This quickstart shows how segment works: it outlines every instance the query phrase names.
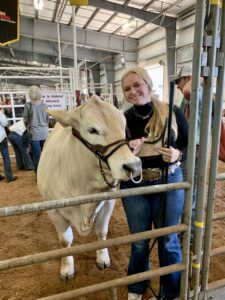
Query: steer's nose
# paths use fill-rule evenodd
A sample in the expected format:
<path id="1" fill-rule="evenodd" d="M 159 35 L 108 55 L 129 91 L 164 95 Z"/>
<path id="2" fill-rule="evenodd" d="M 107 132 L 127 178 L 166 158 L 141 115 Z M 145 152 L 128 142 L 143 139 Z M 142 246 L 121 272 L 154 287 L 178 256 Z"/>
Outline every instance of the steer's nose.
<path id="1" fill-rule="evenodd" d="M 136 160 L 131 162 L 129 162 L 124 164 L 123 167 L 124 169 L 130 173 L 132 173 L 133 178 L 134 177 L 137 176 L 141 174 L 142 168 L 141 160 L 139 159 Z"/>

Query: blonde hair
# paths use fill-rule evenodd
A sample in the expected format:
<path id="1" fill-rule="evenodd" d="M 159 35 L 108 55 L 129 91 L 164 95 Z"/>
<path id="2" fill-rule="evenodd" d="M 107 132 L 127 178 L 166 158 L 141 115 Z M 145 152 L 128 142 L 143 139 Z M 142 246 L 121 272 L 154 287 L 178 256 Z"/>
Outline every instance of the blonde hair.
<path id="1" fill-rule="evenodd" d="M 145 69 L 141 67 L 133 67 L 125 72 L 122 77 L 121 82 L 124 98 L 126 99 L 125 93 L 124 90 L 124 81 L 127 77 L 129 74 L 134 73 L 136 74 L 144 80 L 147 84 L 149 88 L 149 96 L 153 105 L 153 114 L 146 126 L 145 130 L 148 135 L 148 137 L 149 141 L 153 141 L 161 137 L 165 129 L 166 123 L 169 113 L 169 107 L 167 103 L 161 101 L 156 97 L 152 95 L 153 86 L 153 82 L 151 78 Z M 177 125 L 176 120 L 174 115 L 173 113 L 172 124 L 172 128 L 174 131 L 176 138 L 177 136 Z"/>

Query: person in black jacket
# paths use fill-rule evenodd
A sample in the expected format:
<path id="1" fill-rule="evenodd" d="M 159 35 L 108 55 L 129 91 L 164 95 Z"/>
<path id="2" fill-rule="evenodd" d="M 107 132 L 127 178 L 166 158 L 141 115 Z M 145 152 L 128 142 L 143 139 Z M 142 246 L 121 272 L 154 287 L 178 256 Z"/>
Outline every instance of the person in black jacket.
<path id="1" fill-rule="evenodd" d="M 168 173 L 168 183 L 174 183 L 183 181 L 182 171 L 180 167 L 180 162 L 183 158 L 187 148 L 188 140 L 188 124 L 184 115 L 176 105 L 173 109 L 172 124 L 170 134 L 170 145 L 167 147 L 167 139 L 168 135 L 167 130 L 169 107 L 167 103 L 160 101 L 152 95 L 153 83 L 146 70 L 139 67 L 128 70 L 123 76 L 121 81 L 124 96 L 127 101 L 134 105 L 124 113 L 127 121 L 127 136 L 130 140 L 129 145 L 133 150 L 135 154 L 141 158 L 143 170 L 143 181 L 139 178 L 132 178 L 132 180 L 121 183 L 121 188 L 125 189 L 137 187 L 143 187 L 151 185 L 156 185 L 164 183 L 164 179 L 165 169 Z M 159 193 L 127 197 L 123 197 L 122 200 L 126 215 L 130 232 L 135 233 L 151 230 L 153 225 L 157 228 L 170 226 L 178 224 L 182 213 L 184 201 L 184 190 L 176 190 L 163 193 Z M 182 256 L 179 239 L 177 233 L 173 233 L 166 236 L 158 238 L 158 252 L 160 267 L 182 262 Z M 128 271 L 128 276 L 141 272 L 149 271 L 149 239 L 132 243 Z M 180 272 L 174 272 L 174 273 L 162 276 L 160 282 L 160 299 L 170 300 L 179 297 L 180 289 Z M 143 294 L 149 285 L 149 280 L 128 285 L 128 300 L 141 300 Z"/>

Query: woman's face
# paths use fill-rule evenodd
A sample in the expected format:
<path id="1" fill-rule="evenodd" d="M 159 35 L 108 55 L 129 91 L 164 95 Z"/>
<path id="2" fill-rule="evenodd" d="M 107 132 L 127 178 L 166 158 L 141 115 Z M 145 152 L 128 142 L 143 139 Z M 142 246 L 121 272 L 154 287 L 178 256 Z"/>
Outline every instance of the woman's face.
<path id="1" fill-rule="evenodd" d="M 127 76 L 123 81 L 123 88 L 125 97 L 127 101 L 135 105 L 143 105 L 151 101 L 149 87 L 146 81 L 139 76 L 135 73 L 131 73 L 127 75 Z"/>

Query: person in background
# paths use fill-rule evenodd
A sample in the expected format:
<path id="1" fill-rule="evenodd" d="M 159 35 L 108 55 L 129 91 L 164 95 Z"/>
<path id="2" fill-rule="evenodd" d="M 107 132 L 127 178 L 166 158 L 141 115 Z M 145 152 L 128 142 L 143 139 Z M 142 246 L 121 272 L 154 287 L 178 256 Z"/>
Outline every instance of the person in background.
<path id="1" fill-rule="evenodd" d="M 0 151 L 3 159 L 4 169 L 5 176 L 8 183 L 16 180 L 17 178 L 17 176 L 13 176 L 10 157 L 8 147 L 8 143 L 5 128 L 3 128 L 7 126 L 7 119 L 3 112 L 0 109 Z M 5 179 L 3 178 L 5 177 L 1 175 L 1 180 Z"/>
<path id="2" fill-rule="evenodd" d="M 192 70 L 191 66 L 185 65 L 181 67 L 180 72 L 176 75 L 175 79 L 175 83 L 183 95 L 183 97 L 180 106 L 181 111 L 183 112 L 188 122 L 189 122 L 190 118 L 190 104 L 191 90 L 192 74 Z M 192 200 L 192 217 L 190 246 L 193 248 L 194 232 L 195 207 L 196 205 L 196 193 L 197 173 L 197 169 L 199 157 L 199 153 L 200 131 L 201 114 L 202 108 L 202 101 L 203 89 L 201 85 L 200 84 L 199 91 L 199 100 L 198 98 L 199 106 L 197 119 L 197 123 L 196 146 L 195 164 L 194 181 Z M 183 173 L 184 181 L 186 178 L 186 162 L 184 161 L 181 166 Z"/>
<path id="3" fill-rule="evenodd" d="M 11 107 L 7 107 L 4 109 L 4 113 L 7 118 L 12 118 L 12 109 Z M 11 106 L 11 99 L 9 98 L 5 98 L 5 102 L 4 100 L 3 105 L 7 105 Z"/>
<path id="4" fill-rule="evenodd" d="M 182 153 L 186 150 L 188 142 L 188 124 L 183 114 L 176 105 L 173 109 L 173 118 L 171 132 L 171 140 L 170 147 L 165 146 L 163 137 L 166 127 L 169 110 L 168 104 L 160 101 L 152 95 L 153 83 L 146 70 L 140 67 L 136 67 L 127 71 L 122 77 L 121 84 L 124 96 L 127 101 L 134 105 L 125 112 L 127 123 L 127 136 L 130 141 L 129 145 L 135 154 L 141 158 L 143 171 L 143 180 L 138 182 L 139 178 L 135 178 L 129 181 L 121 182 L 121 189 L 150 186 L 164 183 L 163 170 L 168 165 L 168 183 L 175 183 L 183 181 L 182 171 L 180 167 L 180 161 L 182 158 Z M 178 224 L 183 210 L 184 196 L 184 190 L 176 190 L 163 193 L 159 193 L 127 197 L 123 197 L 122 201 L 128 223 L 129 229 L 132 234 L 141 232 L 151 230 L 153 225 L 156 229 L 162 227 L 170 226 Z M 182 255 L 179 238 L 177 233 L 172 233 L 158 239 L 158 252 L 160 267 L 182 262 Z M 128 276 L 149 270 L 149 263 L 150 239 L 132 242 L 131 247 L 131 253 L 129 261 Z M 159 299 L 170 300 L 177 298 L 180 292 L 180 272 L 173 273 L 160 277 L 160 292 Z M 128 285 L 128 300 L 141 300 L 145 291 L 149 286 L 149 280 Z M 150 151 L 151 145 L 156 143 L 154 158 Z"/>
<path id="5" fill-rule="evenodd" d="M 81 93 L 80 105 L 81 104 L 82 105 L 86 103 L 86 95 L 83 93 Z"/>
<path id="6" fill-rule="evenodd" d="M 23 119 L 25 125 L 29 130 L 31 134 L 31 140 L 30 144 L 32 149 L 34 169 L 35 173 L 37 173 L 38 164 L 43 146 L 48 136 L 49 132 L 49 116 L 47 112 L 47 106 L 42 102 L 41 97 L 41 91 L 39 87 L 33 84 L 29 90 L 29 97 L 31 101 L 31 105 L 28 103 L 24 106 Z"/>
<path id="7" fill-rule="evenodd" d="M 13 148 L 15 153 L 16 159 L 17 168 L 20 170 L 34 170 L 33 163 L 29 153 L 29 147 L 28 147 L 23 143 L 22 136 L 23 132 L 27 129 L 26 128 L 22 119 L 9 127 L 10 131 L 9 135 L 7 137 L 11 144 Z"/>

